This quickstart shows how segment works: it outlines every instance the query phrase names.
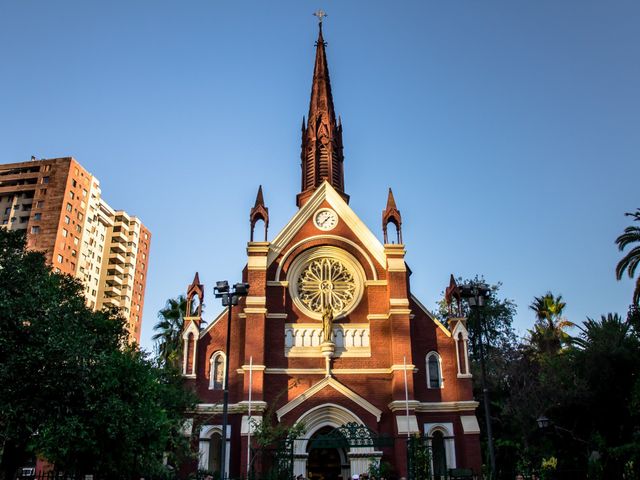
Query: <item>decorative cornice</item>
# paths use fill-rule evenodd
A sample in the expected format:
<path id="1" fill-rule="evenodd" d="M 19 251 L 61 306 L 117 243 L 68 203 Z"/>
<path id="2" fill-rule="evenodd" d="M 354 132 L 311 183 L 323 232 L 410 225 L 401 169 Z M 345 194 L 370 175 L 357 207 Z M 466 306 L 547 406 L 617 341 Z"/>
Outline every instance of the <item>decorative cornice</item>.
<path id="1" fill-rule="evenodd" d="M 389 313 L 381 313 L 379 314 L 371 314 L 367 315 L 367 319 L 371 321 L 372 320 L 385 320 L 389 318 Z"/>
<path id="2" fill-rule="evenodd" d="M 247 296 L 245 302 L 246 306 L 264 306 L 266 303 L 266 297 L 264 296 Z"/>
<path id="3" fill-rule="evenodd" d="M 326 368 L 265 368 L 265 374 L 275 374 L 298 375 L 326 375 Z M 347 374 L 348 375 L 361 375 L 384 374 L 390 374 L 394 371 L 390 368 L 373 368 L 351 369 L 345 368 L 343 369 L 332 369 L 331 372 L 337 375 Z"/>
<path id="4" fill-rule="evenodd" d="M 417 412 L 450 412 L 473 411 L 478 407 L 479 403 L 476 401 L 470 400 L 472 401 L 462 401 L 440 402 L 420 402 L 416 409 Z"/>
<path id="5" fill-rule="evenodd" d="M 406 412 L 408 406 L 409 411 L 415 410 L 419 406 L 420 402 L 416 400 L 409 400 L 408 402 L 403 400 L 396 400 L 388 403 L 388 408 L 393 412 Z"/>
<path id="6" fill-rule="evenodd" d="M 196 405 L 195 411 L 194 409 L 187 413 L 204 414 L 223 414 L 223 407 L 222 403 L 217 403 L 213 404 L 209 403 L 201 403 Z M 231 414 L 236 414 L 248 412 L 249 401 L 242 401 L 237 403 L 228 405 L 230 415 Z M 263 401 L 251 401 L 251 411 L 256 413 L 263 412 L 267 409 L 267 403 Z"/>

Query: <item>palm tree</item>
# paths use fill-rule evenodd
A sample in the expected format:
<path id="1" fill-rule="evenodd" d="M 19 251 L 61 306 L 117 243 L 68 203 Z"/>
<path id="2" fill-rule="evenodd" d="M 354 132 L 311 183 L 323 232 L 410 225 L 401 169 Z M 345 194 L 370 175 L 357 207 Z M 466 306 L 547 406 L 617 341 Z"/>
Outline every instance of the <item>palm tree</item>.
<path id="1" fill-rule="evenodd" d="M 184 318 L 186 315 L 187 299 L 184 295 L 180 295 L 176 298 L 168 299 L 163 309 L 158 312 L 158 316 L 159 320 L 153 328 L 157 333 L 153 335 L 152 339 L 156 342 L 157 355 L 159 360 L 166 366 L 178 366 L 182 351 L 182 341 L 181 337 L 184 324 Z"/>
<path id="2" fill-rule="evenodd" d="M 529 330 L 531 337 L 531 343 L 535 346 L 539 353 L 557 353 L 562 347 L 562 345 L 568 343 L 569 337 L 565 330 L 566 328 L 575 326 L 574 324 L 562 316 L 566 304 L 562 299 L 562 295 L 554 296 L 552 292 L 548 292 L 544 295 L 539 297 L 535 297 L 529 308 L 536 313 L 536 323 L 533 330 Z"/>
<path id="3" fill-rule="evenodd" d="M 624 233 L 619 236 L 616 240 L 619 250 L 622 251 L 629 245 L 637 244 L 618 262 L 616 268 L 616 277 L 620 281 L 626 269 L 629 278 L 633 278 L 637 268 L 640 263 L 640 227 L 631 225 L 625 228 Z M 640 276 L 636 281 L 633 296 L 633 305 L 639 305 L 640 301 Z M 626 216 L 633 217 L 634 221 L 640 221 L 640 208 L 634 213 L 625 213 Z"/>

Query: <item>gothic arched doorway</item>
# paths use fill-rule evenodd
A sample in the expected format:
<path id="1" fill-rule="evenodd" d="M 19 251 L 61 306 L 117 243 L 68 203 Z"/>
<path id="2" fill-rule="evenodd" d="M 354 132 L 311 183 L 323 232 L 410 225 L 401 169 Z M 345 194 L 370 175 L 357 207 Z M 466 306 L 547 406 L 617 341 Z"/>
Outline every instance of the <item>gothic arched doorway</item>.
<path id="1" fill-rule="evenodd" d="M 346 453 L 343 448 L 331 447 L 314 447 L 314 440 L 331 432 L 335 427 L 325 426 L 315 432 L 308 444 L 307 473 L 306 477 L 310 480 L 350 480 L 343 478 L 343 470 L 350 468 L 346 459 Z"/>

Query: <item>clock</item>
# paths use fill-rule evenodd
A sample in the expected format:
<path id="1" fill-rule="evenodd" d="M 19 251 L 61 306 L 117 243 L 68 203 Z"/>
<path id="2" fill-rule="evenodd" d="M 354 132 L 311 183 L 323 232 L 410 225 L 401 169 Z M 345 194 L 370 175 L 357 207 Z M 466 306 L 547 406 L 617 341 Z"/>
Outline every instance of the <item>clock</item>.
<path id="1" fill-rule="evenodd" d="M 334 210 L 326 208 L 324 208 L 317 211 L 314 216 L 314 223 L 317 228 L 324 231 L 328 231 L 333 229 L 337 225 L 338 221 L 338 216 Z"/>

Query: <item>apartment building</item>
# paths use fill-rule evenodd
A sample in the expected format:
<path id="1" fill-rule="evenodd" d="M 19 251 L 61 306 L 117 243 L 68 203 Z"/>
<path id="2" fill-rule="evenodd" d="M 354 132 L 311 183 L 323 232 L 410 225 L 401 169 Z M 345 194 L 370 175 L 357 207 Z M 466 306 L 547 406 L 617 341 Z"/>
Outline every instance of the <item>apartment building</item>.
<path id="1" fill-rule="evenodd" d="M 102 197 L 100 182 L 71 157 L 36 160 L 33 156 L 31 161 L 0 165 L 0 222 L 4 228 L 26 231 L 28 248 L 41 250 L 55 271 L 70 274 L 82 281 L 88 306 L 94 309 L 110 306 L 120 307 L 127 320 L 131 341 L 139 342 L 151 235 L 138 217 L 129 216 L 124 210 L 113 210 Z"/>

